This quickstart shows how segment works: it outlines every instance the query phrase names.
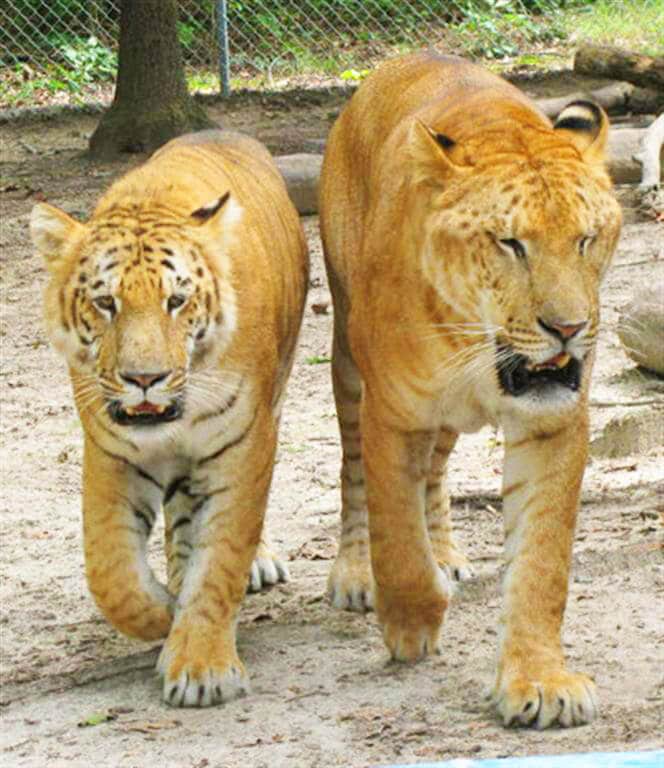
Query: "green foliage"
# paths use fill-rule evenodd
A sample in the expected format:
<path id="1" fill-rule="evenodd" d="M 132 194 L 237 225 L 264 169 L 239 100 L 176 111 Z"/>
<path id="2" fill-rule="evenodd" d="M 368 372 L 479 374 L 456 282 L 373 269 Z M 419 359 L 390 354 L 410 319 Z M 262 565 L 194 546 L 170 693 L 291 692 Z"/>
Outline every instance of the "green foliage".
<path id="1" fill-rule="evenodd" d="M 73 83 L 75 88 L 94 82 L 113 81 L 117 68 L 117 54 L 101 44 L 95 36 L 83 38 L 66 35 L 54 35 L 49 38 L 64 63 L 63 72 L 67 79 Z"/>
<path id="2" fill-rule="evenodd" d="M 78 727 L 82 728 L 89 727 L 94 727 L 117 719 L 117 715 L 110 712 L 105 712 L 103 713 L 95 713 L 86 717 L 78 723 Z"/>
<path id="3" fill-rule="evenodd" d="M 362 80 L 367 77 L 370 72 L 369 69 L 358 70 L 354 69 L 348 69 L 341 72 L 340 77 L 342 80 L 354 82 L 358 82 Z"/>
<path id="4" fill-rule="evenodd" d="M 181 45 L 186 52 L 191 49 L 196 37 L 196 28 L 193 24 L 180 21 L 177 24 L 178 37 Z"/>
<path id="5" fill-rule="evenodd" d="M 219 76 L 217 72 L 195 71 L 187 76 L 187 84 L 190 91 L 195 92 L 218 92 L 219 88 Z"/>
<path id="6" fill-rule="evenodd" d="M 660 52 L 664 47 L 664 0 L 454 0 L 444 3 L 431 0 L 372 0 L 368 2 L 346 0 L 228 0 L 233 87 L 280 87 L 279 78 L 305 75 L 340 77 L 351 83 L 360 82 L 375 63 L 387 57 L 430 46 L 467 56 L 498 60 L 509 58 L 510 63 L 538 67 L 541 48 L 562 47 L 561 41 L 575 41 L 584 37 L 648 52 Z M 112 82 L 117 68 L 116 48 L 120 5 L 118 0 L 9 0 L 15 13 L 10 26 L 0 29 L 0 100 L 14 103 L 43 100 L 45 95 L 66 92 L 82 100 L 95 85 Z M 195 71 L 189 71 L 189 86 L 194 90 L 217 90 L 216 0 L 179 0 L 178 36 L 187 63 L 196 65 Z M 67 34 L 54 34 L 54 30 L 67 30 Z"/>
<path id="7" fill-rule="evenodd" d="M 597 2 L 580 4 L 564 17 L 564 25 L 567 32 L 578 39 L 588 39 L 598 43 L 617 45 L 646 54 L 661 56 L 664 49 L 664 0 L 595 0 Z"/>
<path id="8" fill-rule="evenodd" d="M 35 95 L 44 92 L 52 95 L 61 92 L 68 92 L 75 95 L 80 93 L 85 86 L 114 80 L 117 67 L 117 54 L 101 44 L 97 38 L 92 36 L 86 38 L 62 34 L 52 34 L 48 39 L 56 63 L 49 64 L 43 68 L 43 75 L 35 77 L 34 71 L 26 64 L 21 62 L 15 64 L 6 73 L 0 82 L 0 100 L 9 104 L 22 104 L 33 101 Z"/>
<path id="9" fill-rule="evenodd" d="M 546 3 L 549 13 L 545 16 L 527 12 L 525 8 L 528 4 L 533 11 L 542 11 L 545 3 L 541 0 L 470 0 L 463 7 L 463 20 L 457 27 L 467 53 L 488 58 L 500 58 L 519 55 L 524 44 L 532 44 L 552 42 L 564 38 L 565 34 L 557 14 L 553 10 L 551 0 Z M 566 0 L 559 0 L 561 5 Z"/>

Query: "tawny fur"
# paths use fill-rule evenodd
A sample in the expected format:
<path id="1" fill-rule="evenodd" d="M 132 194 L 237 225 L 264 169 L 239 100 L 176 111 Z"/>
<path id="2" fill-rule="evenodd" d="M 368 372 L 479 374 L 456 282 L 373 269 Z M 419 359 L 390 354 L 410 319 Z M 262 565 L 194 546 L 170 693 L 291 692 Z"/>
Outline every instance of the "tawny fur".
<path id="1" fill-rule="evenodd" d="M 269 153 L 259 143 L 235 133 L 205 132 L 173 140 L 142 166 L 117 181 L 103 196 L 89 221 L 82 225 L 49 205 L 37 205 L 32 214 L 32 235 L 51 272 L 45 300 L 46 323 L 53 343 L 66 357 L 84 433 L 83 508 L 86 571 L 90 590 L 103 613 L 121 632 L 148 640 L 167 637 L 160 660 L 166 700 L 179 705 L 210 705 L 245 691 L 247 678 L 235 647 L 235 618 L 250 577 L 253 588 L 285 578 L 286 571 L 261 540 L 264 515 L 272 473 L 281 405 L 301 320 L 307 281 L 307 252 L 298 216 Z M 183 414 L 176 420 L 150 425 L 121 424 L 109 417 L 111 400 L 133 409 L 145 396 L 156 408 L 179 402 Z M 157 514 L 165 508 L 168 589 L 157 582 L 146 562 L 145 544 Z M 137 374 L 169 373 L 142 394 L 130 379 Z"/>
<path id="2" fill-rule="evenodd" d="M 496 76 L 462 60 L 426 54 L 389 61 L 363 83 L 332 129 L 325 155 L 320 191 L 321 231 L 334 304 L 333 381 L 343 446 L 341 542 L 328 585 L 335 605 L 362 610 L 375 605 L 391 655 L 410 661 L 436 649 L 450 590 L 444 571 L 462 578 L 469 565 L 452 538 L 447 491 L 440 486 L 457 435 L 490 424 L 502 426 L 505 436 L 504 503 L 507 563 L 495 701 L 505 723 L 572 725 L 591 720 L 596 711 L 595 687 L 588 677 L 566 671 L 560 639 L 578 500 L 587 451 L 587 394 L 599 314 L 598 289 L 619 236 L 621 215 L 602 161 L 609 123 L 601 110 L 581 104 L 562 113 L 556 129 L 522 93 Z M 539 365 L 559 353 L 559 341 L 538 323 L 582 328 L 567 345 L 569 353 L 584 363 L 580 391 L 561 391 L 546 397 L 513 397 L 500 389 L 496 367 L 498 344 L 504 344 Z M 526 256 L 509 245 L 515 238 L 525 245 Z"/>

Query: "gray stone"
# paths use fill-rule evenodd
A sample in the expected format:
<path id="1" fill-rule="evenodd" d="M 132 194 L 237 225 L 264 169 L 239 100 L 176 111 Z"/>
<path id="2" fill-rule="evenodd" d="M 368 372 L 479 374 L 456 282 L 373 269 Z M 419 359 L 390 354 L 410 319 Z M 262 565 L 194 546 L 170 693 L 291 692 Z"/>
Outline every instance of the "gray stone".
<path id="1" fill-rule="evenodd" d="M 646 131 L 640 129 L 626 128 L 622 129 L 611 129 L 609 136 L 607 155 L 609 172 L 614 182 L 618 184 L 640 182 L 642 171 L 641 164 L 634 158 L 641 150 L 641 141 Z"/>
<path id="2" fill-rule="evenodd" d="M 301 215 L 314 214 L 318 209 L 318 185 L 322 163 L 322 154 L 295 154 L 280 156 L 275 158 L 278 167 L 284 177 L 289 194 L 296 208 Z"/>
<path id="3" fill-rule="evenodd" d="M 657 283 L 639 290 L 627 306 L 623 308 L 619 319 L 617 332 L 628 356 L 639 365 L 664 377 L 664 287 Z"/>
<path id="4" fill-rule="evenodd" d="M 644 455 L 656 448 L 661 447 L 664 440 L 664 411 L 661 407 L 645 406 L 632 408 L 617 408 L 618 413 L 612 416 L 597 435 L 591 442 L 590 447 L 591 455 L 598 458 L 619 458 L 629 456 Z"/>

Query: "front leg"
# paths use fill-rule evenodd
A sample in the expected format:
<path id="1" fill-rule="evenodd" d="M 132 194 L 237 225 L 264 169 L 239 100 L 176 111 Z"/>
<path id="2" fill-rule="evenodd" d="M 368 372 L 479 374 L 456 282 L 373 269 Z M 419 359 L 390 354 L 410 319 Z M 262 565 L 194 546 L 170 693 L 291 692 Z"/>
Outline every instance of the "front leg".
<path id="1" fill-rule="evenodd" d="M 566 669 L 560 635 L 567 595 L 572 545 L 581 483 L 587 455 L 588 434 L 587 417 L 584 413 L 576 423 L 541 434 L 506 434 L 506 453 L 503 490 L 506 538 L 505 545 L 507 566 L 504 581 L 504 603 L 498 671 L 494 695 L 498 710 L 506 725 L 515 723 L 545 728 L 556 722 L 565 727 L 590 722 L 597 713 L 595 685 L 587 675 L 570 673 Z"/>
<path id="2" fill-rule="evenodd" d="M 371 560 L 375 585 L 375 608 L 382 627 L 385 642 L 393 657 L 399 660 L 412 661 L 438 649 L 440 631 L 450 592 L 449 582 L 435 560 L 427 530 L 425 514 L 425 490 L 435 433 L 427 431 L 404 431 L 389 424 L 389 415 L 382 404 L 368 394 L 362 404 L 362 454 L 366 480 L 370 535 Z"/>
<path id="3" fill-rule="evenodd" d="M 97 605 L 108 620 L 119 630 L 127 635 L 151 641 L 168 635 L 172 617 L 172 599 L 166 588 L 157 581 L 147 561 L 146 544 L 161 502 L 162 490 L 156 480 L 139 467 L 101 447 L 86 432 L 84 452 L 83 485 L 83 519 L 85 560 L 88 585 Z"/>
<path id="4" fill-rule="evenodd" d="M 198 461 L 193 471 L 192 484 L 199 498 L 192 509 L 191 530 L 192 546 L 178 598 L 173 627 L 163 648 L 158 665 L 164 680 L 164 699 L 174 706 L 208 706 L 228 700 L 245 692 L 248 686 L 247 677 L 236 650 L 235 627 L 238 609 L 247 588 L 250 569 L 261 535 L 276 446 L 276 423 L 267 409 L 261 409 L 237 428 L 219 437 L 217 446 L 211 445 L 209 454 Z"/>

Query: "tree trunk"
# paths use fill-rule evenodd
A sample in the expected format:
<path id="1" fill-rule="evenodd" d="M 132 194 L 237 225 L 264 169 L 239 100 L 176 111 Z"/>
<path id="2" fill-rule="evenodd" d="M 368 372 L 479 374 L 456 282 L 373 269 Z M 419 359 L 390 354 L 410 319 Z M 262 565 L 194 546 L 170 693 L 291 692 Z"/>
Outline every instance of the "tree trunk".
<path id="1" fill-rule="evenodd" d="M 584 44 L 577 50 L 574 61 L 574 70 L 580 73 L 594 76 L 605 77 L 617 80 L 624 80 L 645 88 L 664 89 L 664 56 L 651 57 L 615 48 L 588 44 Z"/>
<path id="2" fill-rule="evenodd" d="M 120 23 L 119 64 L 114 101 L 102 118 L 90 140 L 91 156 L 108 158 L 121 153 L 151 152 L 172 138 L 187 132 L 217 126 L 209 120 L 203 110 L 188 93 L 177 31 L 177 0 L 122 0 Z"/>

